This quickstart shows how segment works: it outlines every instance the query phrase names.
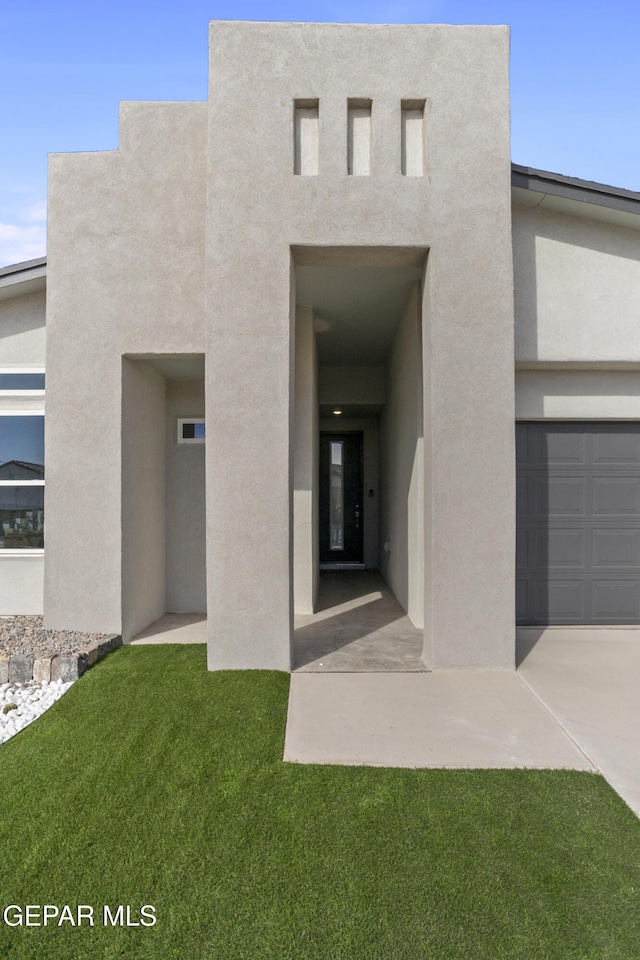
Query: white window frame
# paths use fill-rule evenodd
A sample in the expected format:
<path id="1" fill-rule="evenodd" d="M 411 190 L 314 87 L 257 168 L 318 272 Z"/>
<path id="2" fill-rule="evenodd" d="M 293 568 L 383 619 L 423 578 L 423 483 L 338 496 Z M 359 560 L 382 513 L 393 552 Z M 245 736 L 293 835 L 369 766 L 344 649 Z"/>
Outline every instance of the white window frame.
<path id="1" fill-rule="evenodd" d="M 178 444 L 204 444 L 206 441 L 206 428 L 205 431 L 205 437 L 199 438 L 184 438 L 182 434 L 182 429 L 184 424 L 206 424 L 206 418 L 190 417 L 185 418 L 178 418 L 177 423 L 177 440 Z"/>
<path id="2" fill-rule="evenodd" d="M 0 398 L 9 397 L 19 397 L 44 398 L 45 394 L 45 389 L 36 389 L 32 390 L 24 389 L 13 390 L 0 388 Z M 0 374 L 46 374 L 45 367 L 10 367 L 0 366 Z"/>
<path id="3" fill-rule="evenodd" d="M 45 548 L 34 548 L 26 547 L 15 549 L 0 549 L 0 559 L 5 558 L 44 556 Z M 44 419 L 45 414 L 44 407 L 29 409 L 14 410 L 9 407 L 4 408 L 0 407 L 0 417 L 9 416 L 29 416 L 33 417 L 40 416 Z M 0 480 L 0 486 L 24 486 L 31 487 L 38 486 L 45 487 L 45 480 L 27 480 L 23 481 L 9 480 Z M 44 391 L 19 391 L 20 396 L 31 395 L 37 393 L 44 395 Z M 9 391 L 0 391 L 0 397 L 8 395 L 14 395 L 19 392 Z M 28 371 L 13 370 L 12 372 L 45 372 L 32 369 Z"/>

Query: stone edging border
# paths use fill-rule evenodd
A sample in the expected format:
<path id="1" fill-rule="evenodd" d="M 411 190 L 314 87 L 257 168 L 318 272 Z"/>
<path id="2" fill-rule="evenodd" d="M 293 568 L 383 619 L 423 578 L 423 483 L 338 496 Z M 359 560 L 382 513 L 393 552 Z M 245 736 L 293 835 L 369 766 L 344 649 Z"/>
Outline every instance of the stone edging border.
<path id="1" fill-rule="evenodd" d="M 75 654 L 59 654 L 34 658 L 27 655 L 16 654 L 11 656 L 0 654 L 0 684 L 5 683 L 26 682 L 32 679 L 41 682 L 57 681 L 68 682 L 78 679 L 95 663 L 107 654 L 122 645 L 121 635 L 112 634 L 90 646 L 85 650 Z"/>

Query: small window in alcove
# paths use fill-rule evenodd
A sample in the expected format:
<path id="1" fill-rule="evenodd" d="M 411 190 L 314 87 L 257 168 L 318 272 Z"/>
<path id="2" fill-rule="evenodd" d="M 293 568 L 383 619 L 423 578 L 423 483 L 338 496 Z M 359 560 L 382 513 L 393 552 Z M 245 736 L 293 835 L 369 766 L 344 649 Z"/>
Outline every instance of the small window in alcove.
<path id="1" fill-rule="evenodd" d="M 178 421 L 178 435 L 177 437 L 178 443 L 205 443 L 206 427 L 204 418 L 180 418 Z"/>

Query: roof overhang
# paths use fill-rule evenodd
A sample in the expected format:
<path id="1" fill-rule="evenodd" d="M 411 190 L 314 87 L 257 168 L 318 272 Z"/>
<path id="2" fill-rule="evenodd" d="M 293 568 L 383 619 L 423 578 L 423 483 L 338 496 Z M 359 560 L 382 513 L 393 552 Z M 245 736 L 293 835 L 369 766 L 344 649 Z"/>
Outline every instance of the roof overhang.
<path id="1" fill-rule="evenodd" d="M 607 222 L 640 230 L 640 193 L 590 181 L 572 178 L 550 172 L 512 164 L 512 197 L 515 202 L 557 211 L 569 215 Z"/>
<path id="2" fill-rule="evenodd" d="M 34 292 L 44 290 L 46 286 L 46 257 L 27 261 L 0 268 L 0 300 L 23 295 Z"/>

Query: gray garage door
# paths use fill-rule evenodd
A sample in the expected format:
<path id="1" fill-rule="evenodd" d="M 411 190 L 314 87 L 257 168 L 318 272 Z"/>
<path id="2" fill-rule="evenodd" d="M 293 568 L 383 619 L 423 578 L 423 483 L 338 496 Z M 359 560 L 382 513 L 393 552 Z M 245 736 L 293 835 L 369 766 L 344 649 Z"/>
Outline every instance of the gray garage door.
<path id="1" fill-rule="evenodd" d="M 517 622 L 523 624 L 640 624 L 640 423 L 519 423 L 516 430 L 517 444 Z"/>

